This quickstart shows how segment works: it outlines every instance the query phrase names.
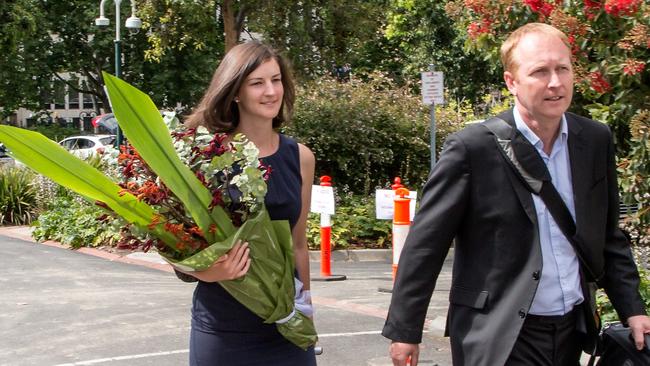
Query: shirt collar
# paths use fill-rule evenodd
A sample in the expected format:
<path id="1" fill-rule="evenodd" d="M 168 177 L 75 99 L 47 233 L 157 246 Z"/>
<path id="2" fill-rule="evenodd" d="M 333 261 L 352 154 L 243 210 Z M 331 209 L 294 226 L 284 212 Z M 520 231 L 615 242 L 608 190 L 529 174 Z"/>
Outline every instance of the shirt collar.
<path id="1" fill-rule="evenodd" d="M 540 138 L 533 132 L 523 120 L 517 108 L 513 107 L 513 113 L 516 127 L 529 142 L 538 149 L 541 150 L 542 148 L 542 142 Z M 566 142 L 568 135 L 568 127 L 565 115 L 563 113 L 560 126 L 560 133 L 556 142 L 562 145 Z"/>

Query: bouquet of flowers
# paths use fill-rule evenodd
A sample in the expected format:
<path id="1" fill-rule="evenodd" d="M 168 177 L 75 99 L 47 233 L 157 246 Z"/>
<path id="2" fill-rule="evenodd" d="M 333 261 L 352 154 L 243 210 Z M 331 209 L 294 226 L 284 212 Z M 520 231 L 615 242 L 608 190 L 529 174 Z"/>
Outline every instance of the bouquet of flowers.
<path id="1" fill-rule="evenodd" d="M 227 144 L 224 135 L 212 135 L 203 129 L 183 129 L 172 115 L 163 119 L 155 105 L 146 94 L 117 78 L 103 74 L 114 113 L 131 146 L 124 147 L 119 155 L 121 182 L 117 184 L 102 173 L 69 153 L 57 144 L 38 133 L 9 126 L 0 126 L 0 139 L 18 159 L 31 168 L 109 210 L 147 234 L 146 246 L 155 246 L 166 260 L 185 271 L 205 270 L 240 240 L 249 242 L 251 265 L 244 278 L 219 282 L 233 297 L 268 323 L 275 323 L 283 336 L 303 349 L 315 344 L 317 337 L 312 320 L 294 307 L 294 262 L 289 222 L 271 220 L 263 204 L 269 169 L 259 163 L 257 148 L 242 136 L 235 136 Z"/>

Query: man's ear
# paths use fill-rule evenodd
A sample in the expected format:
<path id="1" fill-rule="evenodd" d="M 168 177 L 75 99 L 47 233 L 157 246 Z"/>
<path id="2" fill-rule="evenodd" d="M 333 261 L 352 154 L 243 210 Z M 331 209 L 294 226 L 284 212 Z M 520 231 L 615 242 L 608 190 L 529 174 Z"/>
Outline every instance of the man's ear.
<path id="1" fill-rule="evenodd" d="M 517 89 L 514 75 L 509 71 L 505 71 L 503 75 L 504 79 L 505 82 L 508 89 L 513 96 L 517 96 Z"/>

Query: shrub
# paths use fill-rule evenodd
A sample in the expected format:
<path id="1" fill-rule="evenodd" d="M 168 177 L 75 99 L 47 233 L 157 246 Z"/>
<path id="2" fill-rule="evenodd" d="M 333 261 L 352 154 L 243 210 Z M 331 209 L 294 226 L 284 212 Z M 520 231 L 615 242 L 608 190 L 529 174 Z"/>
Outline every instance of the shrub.
<path id="1" fill-rule="evenodd" d="M 642 110 L 630 121 L 631 137 L 630 143 L 631 149 L 630 154 L 618 162 L 619 181 L 621 194 L 621 202 L 638 206 L 638 211 L 627 216 L 622 223 L 622 227 L 630 236 L 634 245 L 649 247 L 650 243 L 650 111 Z"/>
<path id="2" fill-rule="evenodd" d="M 576 90 L 572 109 L 581 114 L 590 113 L 593 118 L 609 124 L 615 133 L 618 148 L 625 150 L 628 122 L 640 110 L 648 107 L 649 79 L 647 61 L 650 55 L 648 44 L 650 40 L 650 2 L 639 0 L 580 1 L 532 0 L 521 1 L 509 0 L 453 0 L 446 3 L 445 10 L 454 21 L 457 30 L 466 36 L 466 50 L 478 53 L 499 66 L 499 48 L 507 35 L 521 25 L 535 21 L 548 23 L 567 33 L 573 55 Z"/>
<path id="3" fill-rule="evenodd" d="M 618 316 L 607 296 L 601 289 L 597 293 L 597 308 L 603 322 L 610 322 L 618 320 Z M 642 266 L 638 266 L 641 280 L 639 288 L 639 291 L 644 302 L 646 309 L 650 309 L 650 273 Z"/>
<path id="4" fill-rule="evenodd" d="M 368 195 L 378 186 L 385 186 L 397 175 L 407 187 L 418 187 L 423 184 L 430 170 L 430 153 L 429 149 L 430 131 L 429 107 L 422 104 L 420 97 L 412 95 L 408 86 L 400 87 L 388 78 L 378 74 L 368 76 L 367 81 L 354 80 L 350 82 L 340 82 L 327 78 L 308 83 L 299 90 L 292 124 L 285 128 L 285 132 L 310 147 L 317 158 L 316 174 L 332 176 L 334 185 L 344 192 Z M 468 106 L 452 103 L 436 110 L 437 140 L 436 145 L 439 150 L 447 135 L 463 126 L 465 121 L 474 119 Z"/>
<path id="5" fill-rule="evenodd" d="M 59 125 L 55 124 L 40 124 L 29 128 L 29 129 L 40 133 L 53 140 L 57 142 L 63 139 L 63 138 L 75 135 L 84 134 L 78 128 L 70 127 L 63 127 Z"/>
<path id="6" fill-rule="evenodd" d="M 37 191 L 33 183 L 34 176 L 32 172 L 26 169 L 13 167 L 4 167 L 0 169 L 0 224 L 21 225 L 30 223 L 36 217 L 37 203 L 36 197 Z"/>
<path id="7" fill-rule="evenodd" d="M 107 216 L 105 210 L 89 202 L 81 196 L 66 188 L 61 186 L 44 176 L 38 175 L 35 179 L 35 184 L 38 188 L 37 196 L 41 213 L 38 218 L 33 224 L 35 228 L 32 235 L 37 241 L 54 240 L 75 248 L 86 246 L 99 246 L 103 245 L 114 246 L 119 237 L 119 233 L 125 223 L 120 220 L 113 220 Z M 102 171 L 108 171 L 110 167 L 108 161 L 98 154 L 94 154 L 85 159 L 86 163 Z M 112 154 L 114 149 L 110 149 Z"/>
<path id="8" fill-rule="evenodd" d="M 37 241 L 54 240 L 72 247 L 111 245 L 119 238 L 119 232 L 124 223 L 118 220 L 105 221 L 99 219 L 106 212 L 102 209 L 79 198 L 71 197 L 58 197 L 53 200 L 48 210 L 40 215 L 34 223 L 35 228 L 32 234 Z"/>
<path id="9" fill-rule="evenodd" d="M 375 219 L 375 209 L 373 197 L 359 196 L 348 196 L 337 204 L 336 215 L 332 216 L 332 232 L 331 237 L 332 249 L 365 248 L 390 248 L 392 227 L 390 220 L 379 220 Z M 310 245 L 310 249 L 320 249 L 320 215 L 311 213 L 309 217 L 308 226 L 308 242 Z"/>

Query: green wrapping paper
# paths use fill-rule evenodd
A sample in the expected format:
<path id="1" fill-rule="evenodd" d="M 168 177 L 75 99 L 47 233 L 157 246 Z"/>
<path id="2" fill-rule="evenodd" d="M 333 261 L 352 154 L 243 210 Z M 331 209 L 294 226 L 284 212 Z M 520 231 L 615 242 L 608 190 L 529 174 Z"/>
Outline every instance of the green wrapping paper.
<path id="1" fill-rule="evenodd" d="M 218 282 L 222 287 L 238 301 L 270 324 L 283 319 L 290 315 L 294 309 L 295 288 L 294 283 L 294 259 L 292 245 L 291 232 L 287 221 L 271 221 L 267 210 L 263 209 L 254 216 L 250 218 L 233 234 L 225 240 L 214 244 L 191 257 L 178 261 L 166 258 L 169 262 L 186 271 L 207 269 L 221 255 L 226 254 L 238 240 L 249 242 L 251 265 L 246 275 L 240 279 Z M 316 343 L 317 337 L 313 321 L 300 312 L 296 310 L 292 317 L 285 322 L 277 325 L 278 331 L 287 339 L 302 349 L 306 349 Z"/>

